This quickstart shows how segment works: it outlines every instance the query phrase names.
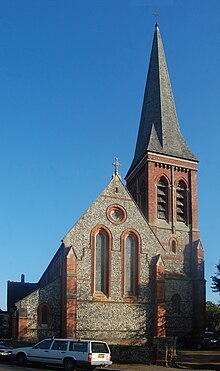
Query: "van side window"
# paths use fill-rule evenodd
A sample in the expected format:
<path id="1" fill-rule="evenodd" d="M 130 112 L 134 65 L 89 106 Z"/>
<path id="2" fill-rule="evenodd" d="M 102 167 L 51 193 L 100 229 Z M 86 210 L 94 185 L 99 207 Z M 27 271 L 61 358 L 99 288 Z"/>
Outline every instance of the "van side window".
<path id="1" fill-rule="evenodd" d="M 109 352 L 108 348 L 106 344 L 101 342 L 92 342 L 92 353 L 109 353 Z"/>
<path id="2" fill-rule="evenodd" d="M 51 349 L 54 350 L 65 350 L 63 351 L 67 350 L 68 341 L 65 341 L 55 340 L 53 344 Z"/>
<path id="3" fill-rule="evenodd" d="M 69 350 L 71 351 L 82 352 L 86 352 L 87 350 L 87 343 L 85 342 L 70 342 Z"/>
<path id="4" fill-rule="evenodd" d="M 45 340 L 39 343 L 34 346 L 34 349 L 49 349 L 51 344 L 53 340 Z"/>

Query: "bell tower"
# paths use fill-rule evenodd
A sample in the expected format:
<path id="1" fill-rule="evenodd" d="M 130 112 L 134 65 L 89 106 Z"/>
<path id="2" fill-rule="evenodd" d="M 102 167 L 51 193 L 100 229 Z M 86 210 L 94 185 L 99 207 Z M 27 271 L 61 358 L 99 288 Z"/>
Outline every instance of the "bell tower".
<path id="1" fill-rule="evenodd" d="M 196 330 L 203 330 L 204 322 L 205 285 L 203 267 L 203 250 L 200 240 L 198 225 L 197 167 L 198 160 L 186 143 L 181 133 L 177 117 L 161 35 L 157 23 L 155 29 L 144 97 L 138 135 L 134 157 L 126 177 L 127 187 L 142 211 L 152 229 L 162 244 L 165 250 L 163 258 L 165 265 L 164 275 L 167 279 L 166 290 L 170 287 L 168 278 L 179 279 L 179 290 L 183 290 L 187 280 L 191 285 L 191 298 L 193 302 L 192 317 L 192 328 Z M 168 334 L 175 335 L 175 331 L 168 317 Z M 166 298 L 172 306 L 171 299 L 167 293 Z M 201 308 L 196 317 L 196 310 Z M 184 281 L 182 288 L 180 283 Z M 199 312 L 202 314 L 198 317 Z"/>

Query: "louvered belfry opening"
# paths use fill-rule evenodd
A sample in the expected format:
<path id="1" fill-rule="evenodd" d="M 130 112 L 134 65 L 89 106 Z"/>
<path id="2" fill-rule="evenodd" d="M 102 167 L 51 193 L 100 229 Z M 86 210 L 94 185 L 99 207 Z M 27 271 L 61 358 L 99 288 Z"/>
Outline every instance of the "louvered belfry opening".
<path id="1" fill-rule="evenodd" d="M 187 190 L 185 182 L 181 180 L 178 184 L 176 190 L 176 213 L 177 221 L 185 223 L 187 222 Z"/>
<path id="2" fill-rule="evenodd" d="M 161 177 L 158 183 L 157 190 L 157 209 L 158 219 L 168 220 L 168 183 L 165 177 Z"/>

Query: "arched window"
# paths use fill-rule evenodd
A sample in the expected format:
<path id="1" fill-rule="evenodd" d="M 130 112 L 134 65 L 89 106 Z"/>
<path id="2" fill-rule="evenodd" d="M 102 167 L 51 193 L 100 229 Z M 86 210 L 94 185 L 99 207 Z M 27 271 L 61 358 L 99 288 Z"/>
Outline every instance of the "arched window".
<path id="1" fill-rule="evenodd" d="M 181 311 L 181 298 L 179 294 L 174 294 L 171 299 L 172 311 L 173 315 L 174 314 L 180 315 Z"/>
<path id="2" fill-rule="evenodd" d="M 182 180 L 180 180 L 177 185 L 176 190 L 176 215 L 177 221 L 187 223 L 187 188 L 185 182 Z"/>
<path id="3" fill-rule="evenodd" d="M 176 239 L 171 239 L 170 244 L 170 251 L 175 254 L 177 253 L 177 243 Z"/>
<path id="4" fill-rule="evenodd" d="M 103 295 L 109 297 L 111 289 L 111 253 L 112 239 L 111 232 L 103 225 L 97 225 L 91 232 L 91 238 L 90 242 L 91 246 L 91 294 L 97 297 L 101 296 L 104 299 Z"/>
<path id="5" fill-rule="evenodd" d="M 161 177 L 157 185 L 157 211 L 158 219 L 168 220 L 168 183 L 165 177 Z"/>
<path id="6" fill-rule="evenodd" d="M 38 310 L 38 322 L 39 326 L 45 327 L 49 327 L 50 326 L 51 318 L 51 309 L 49 305 L 45 303 L 39 305 Z"/>
<path id="7" fill-rule="evenodd" d="M 108 261 L 107 240 L 107 236 L 103 232 L 99 232 L 96 236 L 96 241 L 95 262 L 95 291 L 98 292 L 102 292 L 107 295 L 107 276 L 108 268 L 107 270 L 108 265 Z"/>
<path id="8" fill-rule="evenodd" d="M 137 295 L 138 287 L 138 244 L 137 237 L 132 234 L 128 234 L 125 239 L 124 254 L 124 293 L 127 295 L 135 296 Z"/>
<path id="9" fill-rule="evenodd" d="M 41 317 L 42 315 L 41 319 L 42 319 L 41 323 L 44 324 L 48 324 L 48 308 L 47 306 L 43 306 L 41 312 Z"/>

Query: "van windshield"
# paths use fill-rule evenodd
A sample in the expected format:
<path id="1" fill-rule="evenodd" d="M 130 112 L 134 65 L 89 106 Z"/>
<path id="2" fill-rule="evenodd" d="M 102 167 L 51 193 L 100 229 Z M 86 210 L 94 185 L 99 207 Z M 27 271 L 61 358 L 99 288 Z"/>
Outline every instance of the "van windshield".
<path id="1" fill-rule="evenodd" d="M 92 353 L 109 353 L 109 352 L 108 348 L 106 344 L 101 342 L 92 342 Z"/>

